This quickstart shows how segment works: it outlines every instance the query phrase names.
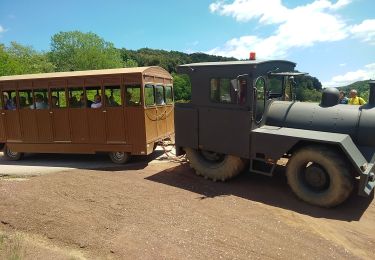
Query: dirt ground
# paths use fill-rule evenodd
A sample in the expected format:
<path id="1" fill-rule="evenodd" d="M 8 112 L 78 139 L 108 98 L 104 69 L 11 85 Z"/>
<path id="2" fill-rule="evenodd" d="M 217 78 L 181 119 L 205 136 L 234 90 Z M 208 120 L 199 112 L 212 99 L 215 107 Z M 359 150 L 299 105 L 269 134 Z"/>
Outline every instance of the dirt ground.
<path id="1" fill-rule="evenodd" d="M 54 160 L 66 162 L 68 168 L 55 170 L 45 174 L 16 175 L 4 174 L 0 181 L 0 260 L 16 253 L 23 259 L 250 259 L 373 259 L 375 252 L 375 203 L 372 198 L 362 198 L 354 195 L 345 203 L 335 209 L 323 209 L 308 205 L 298 200 L 288 188 L 284 174 L 285 168 L 280 165 L 276 175 L 272 178 L 255 174 L 245 173 L 229 182 L 211 182 L 195 175 L 186 163 L 152 157 L 142 157 L 125 166 L 114 166 L 107 163 L 106 157 L 85 156 L 37 155 L 25 159 L 21 164 L 27 166 L 45 165 Z M 9 165 L 0 162 L 0 170 L 5 171 Z M 90 161 L 94 161 L 98 164 L 92 169 Z M 64 168 L 64 163 L 58 166 Z"/>

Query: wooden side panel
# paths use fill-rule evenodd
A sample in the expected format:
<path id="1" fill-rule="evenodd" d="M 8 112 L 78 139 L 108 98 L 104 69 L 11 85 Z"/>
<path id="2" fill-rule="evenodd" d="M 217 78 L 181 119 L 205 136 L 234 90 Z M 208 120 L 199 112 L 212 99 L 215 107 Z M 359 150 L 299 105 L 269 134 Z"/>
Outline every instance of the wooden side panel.
<path id="1" fill-rule="evenodd" d="M 68 142 L 66 141 L 71 141 L 70 129 L 69 118 L 69 114 L 68 109 L 55 109 L 52 111 L 51 118 L 53 129 L 53 140 L 56 142 L 63 141 Z"/>
<path id="2" fill-rule="evenodd" d="M 157 107 L 157 124 L 158 132 L 157 130 L 158 135 L 157 138 L 164 136 L 167 134 L 167 129 L 166 112 L 166 106 L 160 106 L 162 107 Z"/>
<path id="3" fill-rule="evenodd" d="M 126 141 L 126 136 L 127 128 L 125 127 L 124 110 L 122 107 L 107 107 L 106 110 L 106 123 L 107 143 L 125 143 Z"/>
<path id="4" fill-rule="evenodd" d="M 38 133 L 38 137 L 37 141 L 40 143 L 48 143 L 53 141 L 53 137 L 52 124 L 50 114 L 48 109 L 45 109 L 41 110 L 34 110 L 35 112 L 36 121 Z"/>
<path id="5" fill-rule="evenodd" d="M 145 115 L 144 108 L 140 107 L 127 107 L 125 110 L 125 126 L 127 133 L 127 143 L 133 146 L 132 153 L 137 154 L 146 154 L 146 144 L 145 121 Z"/>
<path id="6" fill-rule="evenodd" d="M 16 140 L 21 141 L 21 131 L 19 118 L 18 111 L 11 111 L 7 110 L 5 113 L 5 130 L 7 134 L 7 140 L 9 141 Z"/>
<path id="7" fill-rule="evenodd" d="M 20 124 L 22 128 L 22 141 L 26 143 L 36 143 L 38 138 L 38 132 L 37 123 L 35 115 L 34 110 L 28 109 L 21 109 L 20 111 L 19 109 L 20 120 Z"/>
<path id="8" fill-rule="evenodd" d="M 105 117 L 105 113 L 103 113 L 104 109 L 100 108 L 96 109 L 87 108 L 89 109 L 86 109 L 87 117 L 87 121 L 89 129 L 89 139 L 90 143 L 95 144 L 99 144 L 106 143 L 106 136 Z"/>
<path id="9" fill-rule="evenodd" d="M 152 107 L 150 108 L 145 108 L 145 120 L 146 134 L 146 138 L 147 142 L 150 142 L 158 138 L 158 116 L 157 111 L 158 111 L 156 107 Z"/>
<path id="10" fill-rule="evenodd" d="M 0 111 L 0 142 L 4 143 L 6 139 L 5 124 L 4 126 L 5 120 L 5 112 L 1 110 Z"/>
<path id="11" fill-rule="evenodd" d="M 71 126 L 71 134 L 72 142 L 77 143 L 85 143 L 89 142 L 89 132 L 86 114 L 86 109 L 69 109 L 69 115 Z"/>

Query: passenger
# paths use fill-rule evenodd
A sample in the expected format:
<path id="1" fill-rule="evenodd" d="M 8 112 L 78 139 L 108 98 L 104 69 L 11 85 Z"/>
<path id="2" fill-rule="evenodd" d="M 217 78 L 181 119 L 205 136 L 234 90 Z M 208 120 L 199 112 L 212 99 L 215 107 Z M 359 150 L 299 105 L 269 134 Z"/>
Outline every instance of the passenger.
<path id="1" fill-rule="evenodd" d="M 112 106 L 119 106 L 119 105 L 115 100 L 113 95 L 112 94 L 109 98 L 109 104 Z"/>
<path id="2" fill-rule="evenodd" d="M 83 92 L 80 96 L 79 105 L 82 109 L 83 108 L 85 107 L 85 101 Z M 92 101 L 88 99 L 87 100 L 87 95 L 86 97 L 87 103 L 87 107 L 90 108 L 93 103 L 93 101 Z"/>
<path id="3" fill-rule="evenodd" d="M 353 89 L 350 92 L 350 98 L 348 102 L 348 104 L 353 105 L 365 105 L 366 103 L 366 101 L 362 98 L 357 96 L 357 90 Z"/>
<path id="4" fill-rule="evenodd" d="M 71 98 L 70 96 L 69 103 L 70 107 L 73 108 L 80 107 L 79 104 L 78 99 L 77 101 L 76 97 L 72 96 Z"/>
<path id="5" fill-rule="evenodd" d="M 16 104 L 15 106 L 16 102 L 15 104 L 11 99 L 10 100 L 7 93 L 3 93 L 4 101 L 4 109 L 7 110 L 15 110 L 16 108 Z"/>
<path id="6" fill-rule="evenodd" d="M 94 98 L 94 102 L 91 104 L 91 108 L 100 108 L 102 105 L 101 100 L 101 96 L 97 94 L 96 94 Z"/>
<path id="7" fill-rule="evenodd" d="M 51 96 L 51 108 L 59 108 L 58 101 L 58 97 L 55 96 Z"/>
<path id="8" fill-rule="evenodd" d="M 44 101 L 44 99 L 42 95 L 40 94 L 36 94 L 35 97 L 35 104 L 32 104 L 30 107 L 32 109 L 47 109 L 48 107 L 48 106 Z M 35 105 L 35 108 L 34 106 Z"/>
<path id="9" fill-rule="evenodd" d="M 339 99 L 339 104 L 348 104 L 349 99 L 345 96 L 345 92 L 344 91 L 340 91 L 339 96 L 340 94 Z"/>
<path id="10" fill-rule="evenodd" d="M 132 93 L 128 91 L 126 93 L 126 99 L 127 105 L 134 106 L 134 105 L 138 105 L 138 103 L 133 100 L 132 99 Z"/>
<path id="11" fill-rule="evenodd" d="M 163 96 L 160 92 L 156 91 L 156 104 L 159 105 L 163 105 L 165 104 Z"/>
<path id="12" fill-rule="evenodd" d="M 27 100 L 26 97 L 22 96 L 19 97 L 20 104 L 20 108 L 23 108 L 28 107 L 27 101 L 25 100 Z"/>

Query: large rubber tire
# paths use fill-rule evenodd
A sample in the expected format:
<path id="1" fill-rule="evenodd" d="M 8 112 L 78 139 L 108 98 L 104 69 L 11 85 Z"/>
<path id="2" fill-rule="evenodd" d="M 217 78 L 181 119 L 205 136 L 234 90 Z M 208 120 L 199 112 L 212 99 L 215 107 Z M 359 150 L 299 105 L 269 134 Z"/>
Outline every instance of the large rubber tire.
<path id="1" fill-rule="evenodd" d="M 214 181 L 218 180 L 225 181 L 236 176 L 242 172 L 246 165 L 246 161 L 238 157 L 230 155 L 225 155 L 224 159 L 219 162 L 215 162 L 209 161 L 203 157 L 201 153 L 195 149 L 189 148 L 185 148 L 186 155 L 191 167 L 195 170 L 197 175 L 200 175 L 206 178 Z"/>
<path id="2" fill-rule="evenodd" d="M 117 164 L 123 164 L 127 163 L 130 159 L 130 154 L 125 152 L 111 152 L 110 151 L 109 156 L 112 161 L 113 162 Z"/>
<path id="3" fill-rule="evenodd" d="M 322 207 L 328 207 L 326 208 L 337 206 L 346 200 L 352 192 L 354 179 L 350 172 L 351 167 L 346 163 L 345 159 L 341 154 L 334 150 L 323 146 L 314 145 L 302 148 L 294 153 L 288 163 L 286 173 L 289 185 L 295 194 L 301 199 L 311 204 Z M 306 169 L 312 164 L 323 171 L 317 170 L 324 173 L 325 184 L 318 190 L 314 187 L 310 185 L 308 181 L 306 183 Z M 313 179 L 317 177 L 313 175 L 318 172 L 313 170 L 309 172 Z M 322 180 L 319 178 L 318 182 Z"/>
<path id="4" fill-rule="evenodd" d="M 3 151 L 3 156 L 5 160 L 12 161 L 17 161 L 21 159 L 23 157 L 23 153 L 19 152 L 14 152 L 9 149 L 7 145 L 5 145 Z"/>

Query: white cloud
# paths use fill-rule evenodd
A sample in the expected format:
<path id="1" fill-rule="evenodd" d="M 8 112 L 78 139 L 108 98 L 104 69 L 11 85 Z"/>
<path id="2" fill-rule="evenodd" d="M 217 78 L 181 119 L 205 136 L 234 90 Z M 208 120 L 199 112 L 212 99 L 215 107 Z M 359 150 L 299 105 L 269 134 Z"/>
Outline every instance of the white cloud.
<path id="1" fill-rule="evenodd" d="M 351 3 L 351 0 L 339 0 L 334 3 L 327 0 L 316 0 L 311 3 L 293 8 L 288 8 L 282 4 L 282 0 L 235 0 L 230 3 L 225 3 L 221 1 L 213 3 L 209 6 L 211 12 L 226 16 L 231 16 L 239 22 L 246 22 L 252 20 L 257 20 L 260 24 L 277 26 L 277 29 L 269 37 L 259 37 L 255 35 L 247 35 L 227 41 L 223 46 L 212 49 L 207 53 L 225 56 L 233 56 L 237 58 L 243 59 L 247 57 L 249 51 L 256 51 L 261 59 L 272 58 L 281 58 L 285 57 L 290 49 L 298 47 L 308 47 L 320 42 L 326 42 L 339 41 L 349 37 L 352 29 L 335 12 L 339 9 Z M 360 27 L 358 34 L 364 29 Z"/>
<path id="2" fill-rule="evenodd" d="M 323 83 L 323 87 L 335 87 L 344 86 L 352 83 L 358 81 L 371 79 L 375 79 L 375 63 L 371 63 L 371 64 L 366 65 L 361 69 L 355 70 L 357 71 L 351 71 L 346 73 L 342 75 L 338 75 L 333 77 L 332 78 L 329 82 L 325 82 Z"/>
<path id="3" fill-rule="evenodd" d="M 371 45 L 375 45 L 375 19 L 367 19 L 369 20 L 365 20 L 360 24 L 352 26 L 352 27 L 350 30 L 353 35 L 353 37 L 361 39 L 362 41 L 370 43 Z"/>
<path id="4" fill-rule="evenodd" d="M 2 26 L 0 24 L 0 33 L 2 33 L 6 32 L 6 29 Z"/>

